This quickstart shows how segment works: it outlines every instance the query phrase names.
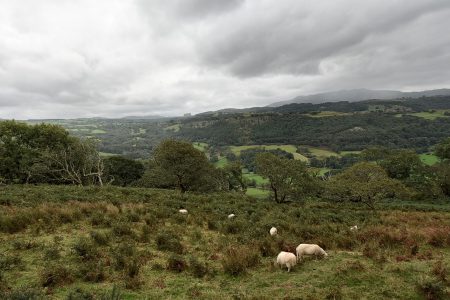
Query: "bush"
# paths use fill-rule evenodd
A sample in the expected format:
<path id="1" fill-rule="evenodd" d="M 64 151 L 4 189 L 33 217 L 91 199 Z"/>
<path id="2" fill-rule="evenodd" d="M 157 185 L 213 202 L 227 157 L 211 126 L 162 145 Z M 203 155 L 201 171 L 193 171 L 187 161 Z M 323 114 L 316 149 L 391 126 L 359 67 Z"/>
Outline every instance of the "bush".
<path id="1" fill-rule="evenodd" d="M 112 230 L 113 233 L 118 237 L 128 236 L 132 236 L 133 234 L 131 227 L 128 223 L 121 222 L 113 225 Z"/>
<path id="2" fill-rule="evenodd" d="M 182 254 L 184 250 L 184 248 L 180 241 L 180 239 L 178 236 L 171 232 L 163 232 L 157 235 L 156 239 L 157 249 L 163 251 L 170 251 L 178 254 Z"/>
<path id="3" fill-rule="evenodd" d="M 420 293 L 428 300 L 435 300 L 444 299 L 445 293 L 445 288 L 442 282 L 434 280 L 428 279 L 422 279 L 422 281 L 418 283 L 417 284 L 417 288 Z"/>
<path id="4" fill-rule="evenodd" d="M 47 267 L 41 274 L 40 277 L 40 285 L 43 287 L 52 287 L 65 284 L 69 284 L 73 282 L 73 277 L 69 270 L 62 266 L 56 265 L 55 265 Z"/>
<path id="5" fill-rule="evenodd" d="M 89 239 L 81 237 L 83 238 L 79 238 L 72 248 L 77 255 L 83 260 L 88 261 L 86 260 L 91 260 L 98 259 L 99 254 L 98 250 L 94 244 L 93 244 Z"/>
<path id="6" fill-rule="evenodd" d="M 119 245 L 113 252 L 113 256 L 115 260 L 114 263 L 116 271 L 117 270 L 122 270 L 126 269 L 130 262 L 131 261 L 136 258 L 137 252 L 135 245 L 131 243 L 124 242 Z"/>
<path id="7" fill-rule="evenodd" d="M 194 277 L 201 278 L 208 274 L 209 270 L 207 265 L 200 262 L 197 258 L 193 257 L 192 256 L 189 260 L 189 269 L 191 273 L 192 273 Z"/>
<path id="8" fill-rule="evenodd" d="M 229 246 L 225 251 L 221 261 L 225 272 L 231 275 L 239 275 L 245 273 L 248 268 L 253 267 L 259 264 L 260 260 L 259 254 L 256 253 L 252 248 L 245 246 Z"/>
<path id="9" fill-rule="evenodd" d="M 81 288 L 78 288 L 73 291 L 70 292 L 67 296 L 66 300 L 95 300 L 94 295 L 87 291 L 82 290 Z"/>
<path id="10" fill-rule="evenodd" d="M 111 237 L 110 236 L 110 235 L 105 232 L 95 231 L 91 231 L 90 234 L 91 239 L 98 245 L 103 245 L 101 246 L 108 245 Z"/>
<path id="11" fill-rule="evenodd" d="M 26 287 L 22 287 L 8 292 L 2 292 L 0 289 L 0 299 L 17 300 L 41 300 L 45 299 L 43 295 L 38 289 Z"/>
<path id="12" fill-rule="evenodd" d="M 106 279 L 105 269 L 104 264 L 100 261 L 96 262 L 90 262 L 82 264 L 81 265 L 78 270 L 79 277 L 83 279 L 84 281 L 89 282 L 97 283 L 102 282 Z"/>
<path id="13" fill-rule="evenodd" d="M 438 260 L 433 267 L 432 272 L 432 274 L 436 276 L 437 279 L 443 282 L 447 282 L 448 271 L 446 266 L 442 260 Z"/>
<path id="14" fill-rule="evenodd" d="M 170 256 L 167 261 L 167 265 L 166 269 L 171 271 L 178 272 L 182 272 L 186 270 L 187 266 L 186 262 L 182 256 L 173 254 L 173 255 Z"/>
<path id="15" fill-rule="evenodd" d="M 4 271 L 8 270 L 19 269 L 23 267 L 23 263 L 21 258 L 19 256 L 13 255 L 12 256 L 10 255 L 0 254 L 0 270 Z"/>

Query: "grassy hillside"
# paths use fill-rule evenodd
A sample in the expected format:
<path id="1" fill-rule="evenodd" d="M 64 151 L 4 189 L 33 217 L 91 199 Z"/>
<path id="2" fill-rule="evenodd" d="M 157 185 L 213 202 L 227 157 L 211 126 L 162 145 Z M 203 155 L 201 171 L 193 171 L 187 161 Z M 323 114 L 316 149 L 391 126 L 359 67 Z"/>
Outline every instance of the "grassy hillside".
<path id="1" fill-rule="evenodd" d="M 112 291 L 120 290 L 121 299 L 295 299 L 377 299 L 382 298 L 421 299 L 426 295 L 449 295 L 448 269 L 450 262 L 450 206 L 446 204 L 421 204 L 398 202 L 388 202 L 380 205 L 376 212 L 361 206 L 312 201 L 291 203 L 277 205 L 269 201 L 259 200 L 239 194 L 181 195 L 172 191 L 133 188 L 52 186 L 0 186 L 0 294 L 0 298 L 27 299 L 26 295 L 41 295 L 46 299 L 86 299 L 93 296 L 110 300 Z M 275 256 L 281 250 L 294 251 L 296 244 L 303 243 L 319 243 L 330 254 L 325 260 L 306 259 L 290 273 L 272 266 Z M 278 227 L 279 235 L 272 238 L 267 232 L 272 225 Z M 362 229 L 352 233 L 348 227 L 356 224 Z M 181 207 L 190 211 L 186 216 L 177 212 Z M 226 218 L 229 213 L 237 214 L 235 220 Z"/>

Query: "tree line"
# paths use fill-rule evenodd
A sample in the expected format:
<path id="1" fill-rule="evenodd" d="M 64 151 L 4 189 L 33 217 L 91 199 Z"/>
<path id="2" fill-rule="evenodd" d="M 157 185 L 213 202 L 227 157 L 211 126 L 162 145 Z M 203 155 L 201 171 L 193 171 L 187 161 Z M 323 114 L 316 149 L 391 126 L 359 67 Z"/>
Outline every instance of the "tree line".
<path id="1" fill-rule="evenodd" d="M 192 143 L 176 140 L 165 140 L 158 145 L 147 161 L 139 161 L 119 156 L 103 158 L 99 155 L 94 141 L 70 136 L 62 127 L 46 124 L 30 125 L 13 121 L 0 122 L 0 182 L 4 184 L 37 184 L 112 185 L 175 189 L 182 193 L 195 192 L 235 191 L 245 193 L 248 183 L 242 172 L 243 165 L 237 160 L 228 164 L 223 168 L 214 167 L 203 152 L 193 147 Z M 318 197 L 335 201 L 361 202 L 373 208 L 376 202 L 383 199 L 396 198 L 423 200 L 437 199 L 450 196 L 450 139 L 446 139 L 435 147 L 435 154 L 440 158 L 440 162 L 432 167 L 424 165 L 415 151 L 402 149 L 393 150 L 385 147 L 373 147 L 366 149 L 358 156 L 335 174 L 319 175 L 316 169 L 304 162 L 294 159 L 284 151 L 265 151 L 256 148 L 247 153 L 253 160 L 254 171 L 269 180 L 267 188 L 275 202 L 298 201 L 310 197 Z"/>

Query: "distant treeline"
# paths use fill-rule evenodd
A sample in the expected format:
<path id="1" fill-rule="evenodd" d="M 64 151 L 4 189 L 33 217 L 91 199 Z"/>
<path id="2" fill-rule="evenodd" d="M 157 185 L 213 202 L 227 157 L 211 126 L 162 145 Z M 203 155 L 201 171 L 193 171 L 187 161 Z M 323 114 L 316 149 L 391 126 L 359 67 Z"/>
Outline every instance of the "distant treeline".
<path id="1" fill-rule="evenodd" d="M 283 144 L 306 145 L 329 148 L 335 151 L 352 150 L 362 150 L 371 146 L 382 145 L 391 148 L 413 148 L 420 152 L 428 151 L 430 147 L 447 137 L 450 130 L 450 118 L 445 117 L 430 120 L 406 114 L 421 111 L 435 109 L 450 109 L 450 97 L 431 97 L 396 101 L 368 101 L 351 103 L 347 102 L 327 103 L 315 105 L 311 104 L 292 104 L 277 108 L 272 108 L 271 112 L 261 113 L 229 114 L 199 117 L 184 121 L 183 125 L 176 136 L 196 141 L 204 141 L 216 146 L 235 145 L 268 144 Z M 319 111 L 356 112 L 350 115 L 341 115 L 322 117 L 312 117 L 304 114 Z M 399 112 L 405 113 L 400 116 Z"/>

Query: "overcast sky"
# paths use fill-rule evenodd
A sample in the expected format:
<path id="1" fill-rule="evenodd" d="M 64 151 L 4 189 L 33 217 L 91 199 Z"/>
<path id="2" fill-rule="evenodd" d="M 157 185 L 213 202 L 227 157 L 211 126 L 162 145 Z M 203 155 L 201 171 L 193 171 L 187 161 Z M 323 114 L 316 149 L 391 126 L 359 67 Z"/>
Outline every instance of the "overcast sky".
<path id="1" fill-rule="evenodd" d="M 394 89 L 408 91 L 450 87 L 450 0 L 309 0 L 32 0 L 0 0 L 0 118 L 63 118 L 100 116 L 107 117 L 154 114 L 172 116 L 190 112 L 194 113 L 228 107 L 260 106 L 301 95 L 334 90 L 355 88 Z"/>

